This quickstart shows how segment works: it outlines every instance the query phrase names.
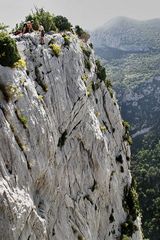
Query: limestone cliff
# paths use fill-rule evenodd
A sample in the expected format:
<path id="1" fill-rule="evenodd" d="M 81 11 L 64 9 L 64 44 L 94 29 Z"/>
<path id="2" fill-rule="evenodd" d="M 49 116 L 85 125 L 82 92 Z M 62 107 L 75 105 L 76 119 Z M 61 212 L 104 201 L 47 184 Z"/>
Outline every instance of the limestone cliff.
<path id="1" fill-rule="evenodd" d="M 43 47 L 39 43 L 39 37 L 34 33 L 16 38 L 19 51 L 26 62 L 26 67 L 19 66 L 12 68 L 0 66 L 0 192 L 0 240 L 102 240 L 127 239 L 138 240 L 142 239 L 139 221 L 132 208 L 131 185 L 131 175 L 129 170 L 130 162 L 130 149 L 127 139 L 127 131 L 123 125 L 116 100 L 102 81 L 97 78 L 94 54 L 89 45 L 84 43 L 73 34 L 69 33 L 70 41 L 69 46 L 65 46 L 64 39 L 61 34 L 47 36 Z M 60 46 L 61 52 L 56 56 L 48 45 L 50 40 Z M 128 239 L 125 231 L 132 230 Z M 86 54 L 85 48 L 91 53 Z M 86 68 L 88 61 L 90 67 Z M 131 221 L 131 226 L 127 227 Z"/>

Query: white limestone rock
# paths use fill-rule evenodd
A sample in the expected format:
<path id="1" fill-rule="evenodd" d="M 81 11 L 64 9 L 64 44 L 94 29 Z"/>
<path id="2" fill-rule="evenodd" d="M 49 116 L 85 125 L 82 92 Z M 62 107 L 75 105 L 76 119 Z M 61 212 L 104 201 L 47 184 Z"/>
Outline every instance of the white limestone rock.
<path id="1" fill-rule="evenodd" d="M 0 118 L 0 236 L 1 240 L 83 240 L 112 240 L 121 239 L 121 224 L 125 222 L 127 217 L 123 204 L 124 194 L 124 189 L 129 188 L 131 183 L 131 175 L 129 169 L 130 148 L 127 141 L 122 140 L 125 132 L 115 97 L 111 98 L 110 94 L 104 83 L 98 80 L 96 74 L 96 68 L 93 49 L 90 58 L 92 66 L 90 73 L 84 66 L 84 54 L 80 46 L 83 44 L 85 48 L 91 48 L 86 44 L 82 43 L 75 35 L 70 35 L 71 43 L 68 48 L 63 46 L 63 37 L 59 34 L 46 36 L 45 45 L 41 46 L 37 35 L 34 33 L 16 38 L 18 47 L 22 57 L 26 59 L 27 69 L 15 69 L 0 66 L 0 85 L 9 86 L 14 89 L 10 94 L 10 99 L 6 99 L 5 93 L 1 87 Z M 53 36 L 61 47 L 60 57 L 55 57 L 48 45 Z M 142 240 L 139 219 L 135 223 L 138 229 L 130 239 L 134 240 Z M 93 91 L 89 85 L 99 83 L 98 89 Z M 116 157 L 121 155 L 122 163 L 116 161 Z M 86 82 L 82 80 L 84 73 L 88 76 Z M 86 92 L 90 88 L 90 97 Z"/>

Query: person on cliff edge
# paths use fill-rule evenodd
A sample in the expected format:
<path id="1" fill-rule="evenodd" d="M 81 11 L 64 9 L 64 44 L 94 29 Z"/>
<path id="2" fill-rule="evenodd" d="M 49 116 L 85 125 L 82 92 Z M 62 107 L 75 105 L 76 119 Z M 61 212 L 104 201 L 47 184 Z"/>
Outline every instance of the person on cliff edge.
<path id="1" fill-rule="evenodd" d="M 44 28 L 42 24 L 40 24 L 39 27 L 39 29 L 38 29 L 40 33 L 40 44 L 43 45 L 44 43 L 44 37 L 45 33 Z"/>

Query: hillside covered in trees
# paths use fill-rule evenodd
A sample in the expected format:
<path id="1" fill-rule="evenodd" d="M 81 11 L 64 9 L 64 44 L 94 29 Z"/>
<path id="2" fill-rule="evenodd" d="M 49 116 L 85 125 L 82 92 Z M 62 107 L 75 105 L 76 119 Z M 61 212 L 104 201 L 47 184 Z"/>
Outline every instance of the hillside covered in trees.
<path id="1" fill-rule="evenodd" d="M 132 161 L 132 170 L 134 175 L 137 179 L 141 206 L 143 215 L 142 220 L 145 236 L 152 240 L 160 239 L 159 218 L 159 197 L 160 189 L 159 180 L 160 154 L 159 150 L 160 120 L 160 19 L 156 19 L 145 21 L 140 21 L 123 17 L 120 17 L 112 20 L 91 34 L 91 38 L 95 46 L 96 54 L 102 59 L 107 71 L 107 76 L 111 81 L 115 90 L 121 109 L 122 117 L 130 123 L 131 127 L 131 132 L 133 140 L 132 151 L 133 160 Z"/>

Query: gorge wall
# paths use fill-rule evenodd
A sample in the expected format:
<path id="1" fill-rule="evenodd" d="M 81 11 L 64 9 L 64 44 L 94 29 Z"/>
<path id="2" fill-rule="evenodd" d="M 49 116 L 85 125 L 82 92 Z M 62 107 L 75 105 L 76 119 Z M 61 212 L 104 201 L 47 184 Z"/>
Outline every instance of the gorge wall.
<path id="1" fill-rule="evenodd" d="M 77 38 L 75 34 L 68 33 L 70 40 L 70 45 L 66 47 L 64 43 L 64 39 L 61 34 L 56 34 L 45 37 L 45 45 L 39 45 L 39 38 L 35 32 L 22 37 L 16 37 L 17 45 L 22 58 L 26 61 L 26 66 L 19 66 L 12 68 L 0 66 L 0 204 L 0 239 L 5 240 L 77 240 L 103 240 L 126 239 L 138 240 L 142 239 L 139 214 L 134 205 L 134 191 L 130 171 L 130 147 L 127 141 L 128 133 L 122 121 L 116 99 L 110 93 L 104 82 L 97 78 L 94 53 L 90 46 Z M 52 38 L 61 49 L 59 56 L 55 56 L 48 44 Z M 86 68 L 86 61 L 90 62 L 90 68 Z M 86 54 L 87 50 L 91 54 Z"/>

